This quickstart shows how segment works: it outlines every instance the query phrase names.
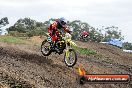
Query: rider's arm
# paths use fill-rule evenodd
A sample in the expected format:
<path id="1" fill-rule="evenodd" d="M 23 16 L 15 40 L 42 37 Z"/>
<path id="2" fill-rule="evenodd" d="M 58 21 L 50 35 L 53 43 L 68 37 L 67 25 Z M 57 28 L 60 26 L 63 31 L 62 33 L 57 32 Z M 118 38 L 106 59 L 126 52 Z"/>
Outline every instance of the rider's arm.
<path id="1" fill-rule="evenodd" d="M 71 34 L 71 33 L 68 26 L 65 26 L 64 29 L 64 31 L 70 34 Z"/>

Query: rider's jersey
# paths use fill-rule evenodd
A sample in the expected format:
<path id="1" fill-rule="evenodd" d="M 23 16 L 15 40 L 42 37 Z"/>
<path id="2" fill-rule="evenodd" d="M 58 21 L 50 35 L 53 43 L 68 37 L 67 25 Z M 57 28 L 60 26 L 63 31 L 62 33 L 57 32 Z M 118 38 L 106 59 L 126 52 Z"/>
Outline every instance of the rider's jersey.
<path id="1" fill-rule="evenodd" d="M 57 36 L 59 36 L 59 34 L 58 30 L 62 31 L 61 30 L 64 32 L 66 32 L 70 33 L 68 26 L 64 26 L 64 27 L 57 21 L 53 22 L 48 28 L 48 32 L 49 32 L 52 39 L 52 41 L 56 41 L 57 40 Z"/>
<path id="2" fill-rule="evenodd" d="M 85 31 L 81 32 L 81 35 L 79 36 L 86 37 L 84 36 L 89 36 L 89 33 Z"/>

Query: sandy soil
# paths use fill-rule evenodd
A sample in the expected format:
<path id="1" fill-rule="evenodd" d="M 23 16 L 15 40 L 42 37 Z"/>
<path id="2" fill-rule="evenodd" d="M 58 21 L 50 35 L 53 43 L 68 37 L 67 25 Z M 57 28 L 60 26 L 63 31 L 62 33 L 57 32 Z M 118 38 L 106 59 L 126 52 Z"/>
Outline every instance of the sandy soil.
<path id="1" fill-rule="evenodd" d="M 81 55 L 78 54 L 78 61 L 76 65 L 72 68 L 67 67 L 64 63 L 63 60 L 63 54 L 61 55 L 56 54 L 52 53 L 49 57 L 45 57 L 41 54 L 39 46 L 29 45 L 19 45 L 4 43 L 0 43 L 0 88 L 16 88 L 17 85 L 21 88 L 131 88 L 132 84 L 87 84 L 81 85 L 77 83 L 78 74 L 77 69 L 77 68 L 80 64 L 82 66 L 87 70 L 87 74 L 97 74 L 95 73 L 102 74 L 106 74 L 104 73 L 113 74 L 131 74 L 132 76 L 132 55 L 122 52 L 121 50 L 111 46 L 107 46 L 102 44 L 92 43 L 85 43 L 77 42 L 77 44 L 83 47 L 87 48 L 91 48 L 95 50 L 100 54 L 103 56 L 100 58 L 93 57 L 89 56 Z"/>

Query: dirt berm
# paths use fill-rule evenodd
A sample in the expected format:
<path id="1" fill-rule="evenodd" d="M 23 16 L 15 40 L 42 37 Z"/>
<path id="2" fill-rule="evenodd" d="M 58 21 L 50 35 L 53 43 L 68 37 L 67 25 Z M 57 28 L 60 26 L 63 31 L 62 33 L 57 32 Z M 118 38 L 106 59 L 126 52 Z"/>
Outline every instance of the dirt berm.
<path id="1" fill-rule="evenodd" d="M 88 56 L 78 54 L 78 61 L 76 65 L 72 68 L 67 67 L 64 63 L 63 60 L 63 55 L 53 54 L 52 53 L 49 57 L 45 57 L 41 54 L 39 46 L 31 45 L 19 45 L 15 44 L 3 43 L 1 41 L 0 46 L 0 88 L 132 88 L 132 84 L 89 84 L 87 83 L 83 85 L 78 84 L 76 78 L 77 80 L 77 70 L 76 68 L 80 65 L 82 65 L 87 71 L 87 73 L 94 74 L 131 74 L 132 76 L 132 55 L 123 52 L 119 49 L 112 46 L 104 45 L 105 44 L 90 43 L 86 43 L 76 42 L 78 45 L 87 48 L 91 48 L 95 50 L 99 55 L 100 53 L 100 57 Z"/>

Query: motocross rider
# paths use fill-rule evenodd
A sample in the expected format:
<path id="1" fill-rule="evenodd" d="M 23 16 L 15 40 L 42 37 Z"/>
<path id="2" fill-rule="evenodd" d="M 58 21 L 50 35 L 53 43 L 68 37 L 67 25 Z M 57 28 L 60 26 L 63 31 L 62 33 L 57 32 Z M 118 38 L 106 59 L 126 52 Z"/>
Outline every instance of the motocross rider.
<path id="1" fill-rule="evenodd" d="M 70 34 L 71 32 L 72 31 L 68 28 L 67 24 L 67 20 L 66 22 L 65 18 L 60 18 L 56 20 L 51 24 L 50 25 L 48 28 L 48 31 L 52 41 L 52 47 L 55 47 L 55 43 L 59 40 L 60 35 L 60 31 L 63 30 L 63 32 L 66 32 Z"/>

